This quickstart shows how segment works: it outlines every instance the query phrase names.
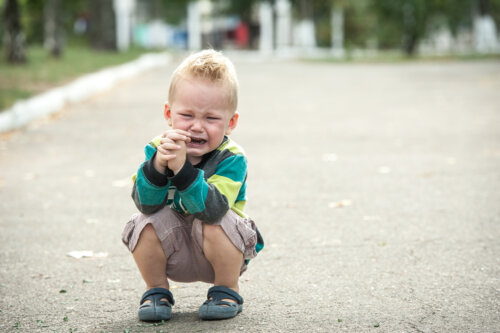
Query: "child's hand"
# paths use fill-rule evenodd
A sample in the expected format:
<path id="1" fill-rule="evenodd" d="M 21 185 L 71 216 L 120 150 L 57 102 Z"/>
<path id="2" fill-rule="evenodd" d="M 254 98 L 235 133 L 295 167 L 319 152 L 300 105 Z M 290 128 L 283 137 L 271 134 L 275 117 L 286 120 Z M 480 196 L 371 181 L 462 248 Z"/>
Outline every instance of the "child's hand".
<path id="1" fill-rule="evenodd" d="M 156 170 L 164 174 L 166 166 L 176 174 L 180 171 L 184 164 L 186 159 L 186 143 L 190 143 L 190 135 L 188 132 L 176 129 L 177 130 L 167 130 L 162 136 L 160 144 L 157 148 L 157 153 L 154 161 L 153 162 Z"/>

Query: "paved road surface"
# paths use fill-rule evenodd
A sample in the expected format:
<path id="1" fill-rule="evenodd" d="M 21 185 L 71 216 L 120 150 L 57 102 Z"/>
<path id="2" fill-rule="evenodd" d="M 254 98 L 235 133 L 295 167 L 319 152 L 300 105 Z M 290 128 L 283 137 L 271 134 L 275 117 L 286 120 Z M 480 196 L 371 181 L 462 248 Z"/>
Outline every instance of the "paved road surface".
<path id="1" fill-rule="evenodd" d="M 241 278 L 241 292 L 245 299 L 245 311 L 232 321 L 202 322 L 197 317 L 198 306 L 203 302 L 208 285 L 175 283 L 172 288 L 177 301 L 172 321 L 158 327 L 138 322 L 136 312 L 144 286 L 130 254 L 120 242 L 121 227 L 135 210 L 130 194 L 129 177 L 143 160 L 143 145 L 166 127 L 161 114 L 172 66 L 149 72 L 104 94 L 0 140 L 0 331 L 13 332 L 168 332 L 500 332 L 500 62 L 365 64 L 351 65 L 290 62 L 256 62 L 235 58 L 241 82 L 240 124 L 232 137 L 246 148 L 250 163 L 248 210 L 265 236 L 266 247 Z M 67 256 L 70 251 L 93 250 L 94 257 L 78 259 Z"/>

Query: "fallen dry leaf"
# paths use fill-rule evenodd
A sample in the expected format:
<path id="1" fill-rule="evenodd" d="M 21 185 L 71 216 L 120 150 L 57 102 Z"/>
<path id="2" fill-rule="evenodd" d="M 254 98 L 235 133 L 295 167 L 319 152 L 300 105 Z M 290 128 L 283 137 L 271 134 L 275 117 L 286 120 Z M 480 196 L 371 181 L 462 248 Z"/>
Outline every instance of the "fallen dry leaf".
<path id="1" fill-rule="evenodd" d="M 341 208 L 346 207 L 352 205 L 352 201 L 350 200 L 343 200 L 336 202 L 332 202 L 327 205 L 331 208 Z"/>

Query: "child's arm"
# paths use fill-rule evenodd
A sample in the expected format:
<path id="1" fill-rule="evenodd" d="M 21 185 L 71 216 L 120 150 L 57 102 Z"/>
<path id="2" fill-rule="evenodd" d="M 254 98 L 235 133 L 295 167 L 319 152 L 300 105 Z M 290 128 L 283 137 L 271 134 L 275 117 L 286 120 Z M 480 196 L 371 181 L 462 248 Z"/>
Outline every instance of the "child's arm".
<path id="1" fill-rule="evenodd" d="M 186 135 L 188 133 L 183 133 L 178 130 L 172 131 L 171 129 L 161 136 L 154 139 L 145 147 L 146 160 L 140 167 L 134 178 L 134 184 L 132 192 L 132 196 L 137 208 L 143 213 L 147 214 L 151 214 L 164 207 L 168 199 L 169 180 L 167 175 L 168 171 L 167 167 L 168 161 L 175 158 L 175 150 L 179 149 L 178 145 L 174 144 L 171 138 L 181 140 L 190 140 Z"/>
<path id="2" fill-rule="evenodd" d="M 145 152 L 146 158 L 145 162 L 141 164 L 134 178 L 134 183 L 132 193 L 132 197 L 136 206 L 140 212 L 147 214 L 151 214 L 162 208 L 166 202 L 168 194 L 168 183 L 169 183 L 167 175 L 160 172 L 154 167 L 154 158 L 156 154 L 156 147 L 159 142 L 155 139 L 145 147 Z"/>
<path id="3" fill-rule="evenodd" d="M 247 166 L 245 157 L 241 154 L 235 154 L 227 152 L 227 156 L 217 165 L 215 174 L 206 180 L 204 178 L 204 171 L 193 167 L 189 161 L 186 161 L 182 168 L 175 176 L 170 179 L 179 192 L 183 206 L 192 214 L 197 218 L 208 223 L 212 223 L 220 220 L 235 203 L 242 187 L 246 180 Z"/>

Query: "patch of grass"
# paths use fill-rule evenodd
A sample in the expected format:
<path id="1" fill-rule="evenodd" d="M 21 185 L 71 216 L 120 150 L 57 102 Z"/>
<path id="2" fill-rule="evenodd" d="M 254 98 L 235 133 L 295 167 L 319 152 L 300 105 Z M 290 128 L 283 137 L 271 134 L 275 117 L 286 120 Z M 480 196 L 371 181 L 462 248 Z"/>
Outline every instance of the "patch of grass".
<path id="1" fill-rule="evenodd" d="M 132 48 L 125 52 L 96 51 L 82 45 L 66 46 L 62 57 L 59 59 L 52 58 L 47 51 L 40 46 L 32 46 L 27 49 L 27 53 L 28 63 L 20 65 L 12 65 L 6 62 L 4 58 L 0 58 L 0 112 L 12 106 L 16 100 L 27 98 L 31 96 L 68 82 L 84 74 L 93 72 L 106 67 L 122 64 L 135 59 L 147 51 L 139 48 Z"/>
<path id="2" fill-rule="evenodd" d="M 0 109 L 4 109 L 13 104 L 16 100 L 23 99 L 30 97 L 33 94 L 28 91 L 22 89 L 14 88 L 6 88 L 0 87 Z M 3 81 L 0 77 L 0 82 Z"/>

